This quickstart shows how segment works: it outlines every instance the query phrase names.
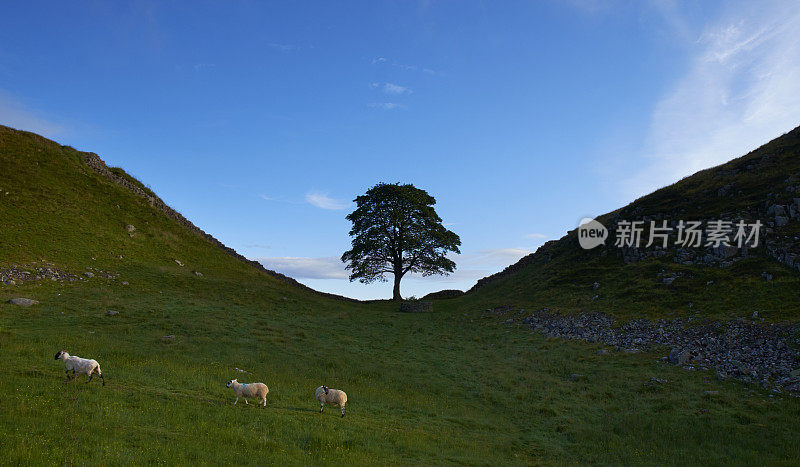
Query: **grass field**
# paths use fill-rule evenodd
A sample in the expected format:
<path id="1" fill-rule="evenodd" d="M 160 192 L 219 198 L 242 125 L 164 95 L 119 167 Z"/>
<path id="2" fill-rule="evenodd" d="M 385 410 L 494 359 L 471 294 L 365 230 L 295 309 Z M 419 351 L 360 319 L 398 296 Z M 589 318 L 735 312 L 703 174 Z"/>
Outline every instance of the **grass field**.
<path id="1" fill-rule="evenodd" d="M 277 295 L 257 283 L 211 279 L 185 280 L 168 273 L 155 273 L 150 279 L 131 274 L 131 287 L 100 279 L 79 285 L 42 285 L 0 289 L 0 298 L 34 296 L 43 303 L 30 309 L 0 304 L 0 337 L 6 374 L 0 381 L 0 428 L 3 457 L 9 463 L 105 462 L 228 463 L 244 464 L 326 462 L 367 463 L 678 463 L 735 462 L 759 464 L 800 459 L 800 434 L 793 428 L 800 413 L 800 398 L 767 394 L 755 387 L 716 380 L 711 373 L 690 372 L 657 363 L 655 354 L 596 354 L 596 345 L 548 340 L 521 327 L 501 325 L 496 319 L 480 317 L 482 310 L 439 303 L 434 314 L 399 314 L 390 303 L 352 304 L 311 297 Z M 63 364 L 52 357 L 62 347 L 75 355 L 99 359 L 108 384 L 64 383 Z M 266 409 L 238 404 L 224 382 L 237 377 L 242 381 L 263 381 L 271 388 Z M 335 406 L 320 414 L 312 391 L 321 384 L 346 390 L 349 397 L 347 417 L 340 418 Z M 651 376 L 668 380 L 665 384 L 648 384 Z M 104 316 L 105 309 L 120 310 L 119 316 Z M 573 372 L 585 377 L 572 382 Z M 170 343 L 161 337 L 175 335 Z"/>

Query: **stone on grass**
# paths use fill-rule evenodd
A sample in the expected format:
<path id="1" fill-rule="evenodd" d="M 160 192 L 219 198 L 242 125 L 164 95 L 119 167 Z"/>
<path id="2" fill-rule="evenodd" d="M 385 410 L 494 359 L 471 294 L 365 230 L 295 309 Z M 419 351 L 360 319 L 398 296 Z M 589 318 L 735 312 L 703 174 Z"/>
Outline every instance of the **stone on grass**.
<path id="1" fill-rule="evenodd" d="M 39 302 L 35 300 L 26 298 L 15 298 L 8 300 L 8 302 L 7 303 L 20 306 L 26 307 L 38 304 Z"/>

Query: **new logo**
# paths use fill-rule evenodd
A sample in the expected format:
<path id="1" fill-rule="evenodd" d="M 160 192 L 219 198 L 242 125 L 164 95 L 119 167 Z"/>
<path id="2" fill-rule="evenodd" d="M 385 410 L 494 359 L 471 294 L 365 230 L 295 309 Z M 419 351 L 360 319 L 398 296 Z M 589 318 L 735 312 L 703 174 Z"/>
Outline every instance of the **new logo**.
<path id="1" fill-rule="evenodd" d="M 581 247 L 588 250 L 604 244 L 606 239 L 608 238 L 608 231 L 605 226 L 596 220 L 591 218 L 582 218 L 579 224 L 578 231 L 578 238 Z"/>

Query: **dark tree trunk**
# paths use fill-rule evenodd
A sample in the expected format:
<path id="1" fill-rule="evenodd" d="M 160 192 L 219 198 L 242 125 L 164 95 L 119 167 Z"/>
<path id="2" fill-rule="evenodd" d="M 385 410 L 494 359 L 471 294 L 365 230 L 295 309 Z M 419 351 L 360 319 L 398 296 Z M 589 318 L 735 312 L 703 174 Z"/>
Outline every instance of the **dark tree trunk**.
<path id="1" fill-rule="evenodd" d="M 400 283 L 402 276 L 402 274 L 395 273 L 394 277 L 393 300 L 397 301 L 402 300 L 402 298 L 400 294 Z"/>

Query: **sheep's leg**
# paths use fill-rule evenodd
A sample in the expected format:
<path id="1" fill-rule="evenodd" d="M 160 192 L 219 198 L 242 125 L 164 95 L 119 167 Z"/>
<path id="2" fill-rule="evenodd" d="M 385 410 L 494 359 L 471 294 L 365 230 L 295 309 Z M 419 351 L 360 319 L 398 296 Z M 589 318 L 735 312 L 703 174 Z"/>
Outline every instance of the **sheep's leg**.
<path id="1" fill-rule="evenodd" d="M 235 401 L 234 404 L 235 406 L 238 401 L 239 397 L 237 396 Z"/>
<path id="2" fill-rule="evenodd" d="M 320 406 L 320 413 L 322 413 L 323 412 L 324 404 L 325 403 L 321 403 Z"/>
<path id="3" fill-rule="evenodd" d="M 69 371 L 71 370 L 65 370 L 66 378 L 66 383 L 68 383 L 70 382 L 70 378 Z"/>
<path id="4" fill-rule="evenodd" d="M 99 374 L 100 377 L 102 382 L 102 386 L 105 386 L 105 383 L 104 378 L 102 374 Z"/>
<path id="5" fill-rule="evenodd" d="M 262 400 L 262 406 L 265 407 L 266 407 L 266 398 L 265 396 Z"/>
<path id="6" fill-rule="evenodd" d="M 86 382 L 87 384 L 91 381 L 93 377 L 93 373 L 90 372 L 88 375 L 88 378 Z"/>
<path id="7" fill-rule="evenodd" d="M 345 415 L 345 407 L 343 406 L 341 406 L 341 417 L 343 418 Z"/>
<path id="8" fill-rule="evenodd" d="M 246 397 L 245 400 L 246 405 L 249 405 L 249 403 Z"/>

